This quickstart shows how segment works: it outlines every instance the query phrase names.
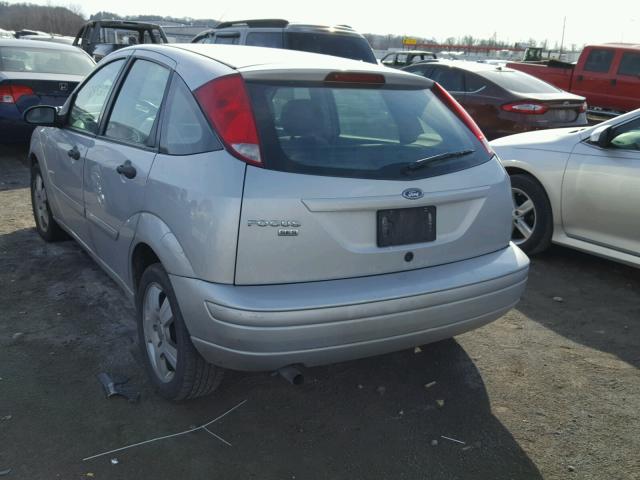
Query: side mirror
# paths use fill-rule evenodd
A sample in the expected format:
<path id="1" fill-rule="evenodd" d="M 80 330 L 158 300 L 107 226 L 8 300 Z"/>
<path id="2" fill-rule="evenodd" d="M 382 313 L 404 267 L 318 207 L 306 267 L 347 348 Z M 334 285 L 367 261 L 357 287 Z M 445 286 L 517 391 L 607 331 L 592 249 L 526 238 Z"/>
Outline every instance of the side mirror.
<path id="1" fill-rule="evenodd" d="M 609 124 L 604 126 L 600 126 L 593 130 L 590 136 L 590 143 L 595 144 L 605 149 L 610 143 L 610 139 L 611 127 Z"/>
<path id="2" fill-rule="evenodd" d="M 23 117 L 26 122 L 33 125 L 46 126 L 57 126 L 58 122 L 58 115 L 56 107 L 42 105 L 38 105 L 28 108 L 24 113 Z"/>

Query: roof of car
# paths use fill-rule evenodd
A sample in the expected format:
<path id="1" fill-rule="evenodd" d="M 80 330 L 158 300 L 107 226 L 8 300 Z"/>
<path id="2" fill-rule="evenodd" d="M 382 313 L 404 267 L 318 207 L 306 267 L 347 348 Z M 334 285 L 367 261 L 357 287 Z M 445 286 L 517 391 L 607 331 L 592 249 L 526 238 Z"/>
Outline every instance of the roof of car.
<path id="1" fill-rule="evenodd" d="M 133 21 L 117 20 L 110 19 L 108 20 L 93 20 L 86 23 L 85 25 L 92 25 L 100 24 L 101 27 L 108 27 L 135 29 L 156 29 L 161 27 L 157 24 L 150 23 L 144 22 Z"/>
<path id="2" fill-rule="evenodd" d="M 598 44 L 592 45 L 588 45 L 588 47 L 593 48 L 616 48 L 636 50 L 640 49 L 640 44 L 615 42 L 613 43 Z"/>
<path id="3" fill-rule="evenodd" d="M 433 51 L 417 50 L 396 50 L 389 53 L 395 53 L 414 54 L 428 54 L 433 55 L 434 53 Z"/>
<path id="4" fill-rule="evenodd" d="M 376 64 L 339 57 L 294 50 L 250 46 L 215 44 L 207 44 L 189 43 L 187 44 L 174 44 L 158 45 L 150 44 L 136 45 L 137 49 L 143 48 L 156 50 L 166 48 L 186 50 L 215 60 L 235 69 L 240 69 L 252 66 L 261 66 L 291 64 L 320 68 L 347 69 L 363 71 L 389 72 L 388 68 Z"/>
<path id="5" fill-rule="evenodd" d="M 219 24 L 215 27 L 207 30 L 207 32 L 230 28 L 283 28 L 289 30 L 303 30 L 328 31 L 332 33 L 352 34 L 361 35 L 348 25 L 326 25 L 310 24 L 291 22 L 284 19 L 252 19 L 246 20 L 226 21 Z"/>
<path id="6" fill-rule="evenodd" d="M 427 65 L 443 65 L 477 73 L 493 71 L 512 72 L 516 70 L 499 65 L 461 60 L 440 60 L 440 59 L 436 61 L 414 63 L 410 66 L 413 66 L 422 64 Z"/>
<path id="7" fill-rule="evenodd" d="M 47 42 L 34 40 L 22 39 L 4 39 L 0 38 L 0 47 L 30 47 L 44 49 L 71 51 L 78 52 L 83 51 L 78 48 L 71 45 L 61 43 L 51 42 Z"/>

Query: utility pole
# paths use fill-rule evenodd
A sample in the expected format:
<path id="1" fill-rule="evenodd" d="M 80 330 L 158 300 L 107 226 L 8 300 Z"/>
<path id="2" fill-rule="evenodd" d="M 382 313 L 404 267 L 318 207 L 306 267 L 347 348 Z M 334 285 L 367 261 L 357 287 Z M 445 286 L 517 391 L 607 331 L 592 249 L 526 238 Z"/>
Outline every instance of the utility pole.
<path id="1" fill-rule="evenodd" d="M 560 48 L 560 56 L 562 55 L 563 51 L 563 47 L 565 35 L 566 20 L 566 16 L 565 15 L 563 22 L 563 26 L 561 43 Z"/>

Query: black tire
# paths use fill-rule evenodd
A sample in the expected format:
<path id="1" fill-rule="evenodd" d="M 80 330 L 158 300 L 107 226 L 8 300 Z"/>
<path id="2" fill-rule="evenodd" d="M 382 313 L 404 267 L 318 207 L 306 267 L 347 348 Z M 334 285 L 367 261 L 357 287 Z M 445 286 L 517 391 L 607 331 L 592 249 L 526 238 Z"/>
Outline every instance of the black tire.
<path id="1" fill-rule="evenodd" d="M 512 191 L 514 198 L 514 202 L 518 198 L 523 198 L 522 194 L 526 195 L 532 202 L 534 206 L 533 214 L 535 217 L 529 238 L 525 240 L 523 235 L 517 229 L 515 223 L 516 219 L 514 217 L 514 226 L 512 235 L 512 239 L 523 251 L 529 255 L 534 255 L 542 252 L 550 246 L 553 230 L 553 218 L 551 206 L 547 195 L 543 187 L 536 179 L 529 175 L 525 174 L 515 174 L 510 176 Z"/>
<path id="2" fill-rule="evenodd" d="M 194 347 L 184 321 L 173 289 L 168 276 L 161 264 L 157 263 L 149 266 L 144 272 L 139 283 L 136 301 L 139 344 L 147 373 L 159 395 L 169 400 L 176 402 L 208 395 L 214 391 L 221 383 L 224 370 L 206 362 Z M 162 379 L 159 368 L 154 367 L 151 353 L 148 347 L 152 343 L 145 331 L 145 324 L 143 320 L 144 310 L 144 304 L 147 292 L 151 287 L 155 288 L 149 294 L 150 301 L 153 301 L 153 294 L 159 286 L 162 292 L 158 295 L 161 303 L 168 299 L 172 315 L 171 328 L 163 329 L 164 340 L 177 350 L 175 368 L 168 368 L 170 379 Z M 157 324 L 154 328 L 155 336 L 161 327 Z M 166 361 L 163 365 L 168 366 L 170 362 Z"/>
<path id="3" fill-rule="evenodd" d="M 31 193 L 32 209 L 37 232 L 46 242 L 55 242 L 69 239 L 69 237 L 63 229 L 58 224 L 55 220 L 52 214 L 49 203 L 47 198 L 41 201 L 38 200 L 42 194 L 37 188 L 41 188 L 44 192 L 46 197 L 46 191 L 40 168 L 38 163 L 34 163 L 31 169 L 31 184 L 30 182 Z"/>

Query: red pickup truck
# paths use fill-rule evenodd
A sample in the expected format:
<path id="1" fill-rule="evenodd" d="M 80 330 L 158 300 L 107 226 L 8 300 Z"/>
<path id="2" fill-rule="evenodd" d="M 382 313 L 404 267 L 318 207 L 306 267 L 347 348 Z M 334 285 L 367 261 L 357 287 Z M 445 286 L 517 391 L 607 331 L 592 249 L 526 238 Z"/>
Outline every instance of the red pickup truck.
<path id="1" fill-rule="evenodd" d="M 582 52 L 576 64 L 572 64 L 552 61 L 547 64 L 516 62 L 507 63 L 507 67 L 519 70 L 530 74 L 567 91 L 586 97 L 590 110 L 596 110 L 614 113 L 626 112 L 640 107 L 640 45 L 616 43 L 586 46 Z"/>

